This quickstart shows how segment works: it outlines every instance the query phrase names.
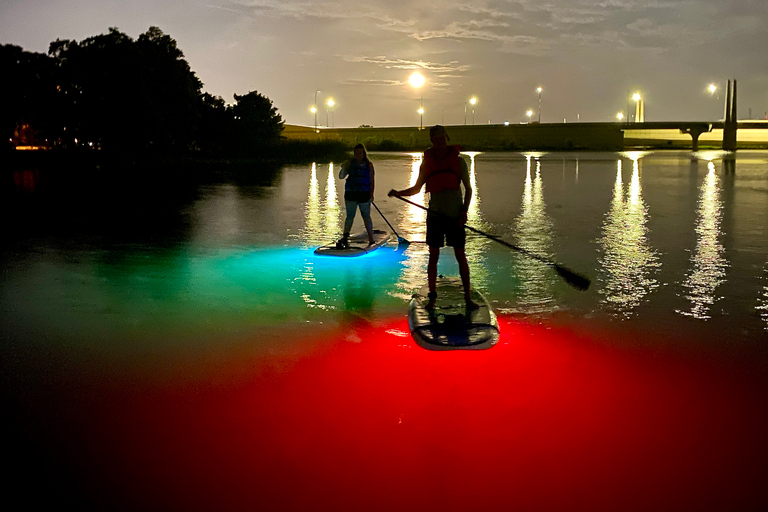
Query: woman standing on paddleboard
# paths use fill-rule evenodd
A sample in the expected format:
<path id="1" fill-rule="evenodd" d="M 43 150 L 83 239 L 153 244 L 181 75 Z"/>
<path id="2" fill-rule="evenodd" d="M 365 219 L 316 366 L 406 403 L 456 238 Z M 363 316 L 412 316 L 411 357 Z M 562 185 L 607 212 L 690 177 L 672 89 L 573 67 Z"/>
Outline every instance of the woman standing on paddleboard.
<path id="1" fill-rule="evenodd" d="M 337 242 L 336 247 L 340 249 L 347 248 L 349 244 L 348 239 L 357 209 L 359 208 L 366 228 L 370 245 L 374 244 L 372 220 L 370 214 L 371 203 L 373 199 L 375 182 L 374 175 L 374 166 L 368 158 L 366 149 L 363 144 L 357 144 L 354 148 L 354 157 L 342 166 L 339 175 L 340 180 L 346 178 L 344 200 L 345 198 L 346 217 L 342 239 Z"/>

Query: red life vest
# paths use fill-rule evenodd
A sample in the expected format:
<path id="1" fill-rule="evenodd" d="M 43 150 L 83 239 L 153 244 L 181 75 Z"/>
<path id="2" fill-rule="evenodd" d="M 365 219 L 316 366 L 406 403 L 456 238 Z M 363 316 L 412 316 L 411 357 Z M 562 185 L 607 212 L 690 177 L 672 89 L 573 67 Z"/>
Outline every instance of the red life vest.
<path id="1" fill-rule="evenodd" d="M 432 193 L 447 190 L 460 190 L 461 179 L 460 150 L 460 146 L 448 146 L 446 153 L 442 158 L 438 158 L 435 153 L 435 148 L 429 148 L 424 153 L 424 165 L 426 184 L 426 192 Z"/>

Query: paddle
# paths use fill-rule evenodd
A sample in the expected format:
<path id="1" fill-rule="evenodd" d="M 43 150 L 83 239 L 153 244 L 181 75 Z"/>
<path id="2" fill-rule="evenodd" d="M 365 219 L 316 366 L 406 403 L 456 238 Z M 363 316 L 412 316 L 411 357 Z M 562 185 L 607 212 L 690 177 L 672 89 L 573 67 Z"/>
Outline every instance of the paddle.
<path id="1" fill-rule="evenodd" d="M 464 225 L 465 228 L 475 233 L 482 235 L 507 247 L 539 261 L 554 268 L 557 273 L 570 285 L 579 290 L 583 291 L 588 289 L 591 283 L 588 278 L 573 271 L 564 266 L 549 259 L 518 246 L 507 242 L 493 235 L 489 234 L 467 225 Z M 429 212 L 431 211 L 422 205 L 418 204 L 403 197 L 395 195 L 398 199 Z"/>
<path id="2" fill-rule="evenodd" d="M 387 224 L 397 237 L 399 245 L 403 243 L 407 244 L 411 243 L 406 239 L 398 235 L 398 234 L 394 228 L 387 219 L 375 203 L 376 202 L 370 201 L 385 221 Z"/>

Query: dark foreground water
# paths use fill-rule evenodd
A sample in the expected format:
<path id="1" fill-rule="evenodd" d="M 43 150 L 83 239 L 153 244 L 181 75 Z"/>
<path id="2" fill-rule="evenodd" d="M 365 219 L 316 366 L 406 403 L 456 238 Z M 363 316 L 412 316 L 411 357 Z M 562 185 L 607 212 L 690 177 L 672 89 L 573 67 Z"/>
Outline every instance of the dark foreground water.
<path id="1" fill-rule="evenodd" d="M 668 153 L 472 154 L 474 198 L 468 224 L 563 264 L 593 280 L 588 292 L 575 291 L 550 268 L 478 235 L 469 236 L 467 249 L 474 282 L 500 314 L 502 340 L 489 351 L 427 352 L 411 341 L 405 318 L 408 299 L 425 281 L 424 211 L 385 195 L 415 180 L 419 155 L 375 153 L 378 207 L 410 246 L 391 245 L 357 260 L 314 257 L 313 248 L 338 238 L 343 220 L 343 186 L 332 163 L 286 167 L 271 180 L 236 180 L 159 188 L 151 175 L 124 184 L 114 178 L 62 188 L 50 170 L 20 169 L 6 183 L 1 299 L 3 412 L 12 476 L 7 488 L 30 504 L 68 504 L 101 510 L 320 509 L 354 510 L 565 509 L 605 510 L 760 509 L 767 506 L 768 444 L 768 222 L 768 152 L 741 152 L 730 162 L 720 153 Z M 450 249 L 443 249 L 440 273 L 458 273 Z M 387 228 L 375 211 L 375 227 Z"/>

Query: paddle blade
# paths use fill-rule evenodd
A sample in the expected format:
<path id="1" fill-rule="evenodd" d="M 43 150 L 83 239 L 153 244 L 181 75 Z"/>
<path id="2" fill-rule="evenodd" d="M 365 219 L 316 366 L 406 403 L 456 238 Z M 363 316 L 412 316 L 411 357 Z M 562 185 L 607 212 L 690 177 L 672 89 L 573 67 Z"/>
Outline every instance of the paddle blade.
<path id="1" fill-rule="evenodd" d="M 560 265 L 555 264 L 554 267 L 557 272 L 568 284 L 581 291 L 587 290 L 591 284 L 590 279 L 574 272 Z"/>

